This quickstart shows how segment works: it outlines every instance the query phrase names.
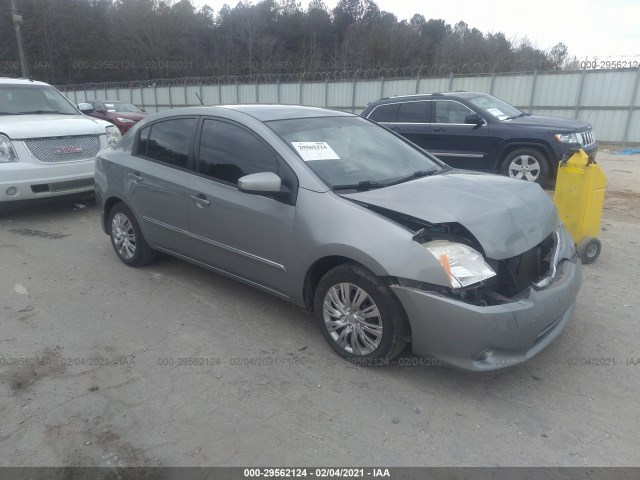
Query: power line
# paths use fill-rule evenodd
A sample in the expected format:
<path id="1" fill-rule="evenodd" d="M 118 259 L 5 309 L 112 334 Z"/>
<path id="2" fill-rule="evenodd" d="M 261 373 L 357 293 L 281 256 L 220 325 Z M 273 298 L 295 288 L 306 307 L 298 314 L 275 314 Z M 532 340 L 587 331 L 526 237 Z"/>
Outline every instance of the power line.
<path id="1" fill-rule="evenodd" d="M 28 78 L 28 66 L 26 60 L 22 43 L 21 31 L 20 26 L 23 23 L 22 16 L 18 15 L 17 10 L 15 3 L 15 0 L 11 0 L 11 9 L 13 22 L 15 26 L 16 36 L 21 67 L 22 75 L 24 78 Z"/>

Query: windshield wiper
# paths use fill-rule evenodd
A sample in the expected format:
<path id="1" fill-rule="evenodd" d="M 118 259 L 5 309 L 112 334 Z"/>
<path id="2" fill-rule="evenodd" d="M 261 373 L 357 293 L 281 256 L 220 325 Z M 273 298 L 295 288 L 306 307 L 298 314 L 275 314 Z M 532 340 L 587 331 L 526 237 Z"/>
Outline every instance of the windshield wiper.
<path id="1" fill-rule="evenodd" d="M 378 188 L 382 188 L 388 185 L 372 180 L 365 180 L 360 182 L 357 184 L 353 184 L 339 185 L 333 186 L 332 190 L 350 190 L 365 191 Z"/>
<path id="2" fill-rule="evenodd" d="M 505 119 L 510 120 L 524 116 L 528 116 L 531 115 L 524 112 L 521 113 L 517 115 L 511 116 L 510 116 Z"/>
<path id="3" fill-rule="evenodd" d="M 429 170 L 420 170 L 416 171 L 411 174 L 404 177 L 398 179 L 392 182 L 387 183 L 386 186 L 394 185 L 406 182 L 415 179 L 433 175 L 437 173 L 439 169 L 431 169 Z"/>
<path id="4" fill-rule="evenodd" d="M 60 111 L 50 110 L 34 110 L 32 111 L 23 111 L 14 113 L 15 115 L 19 115 L 40 114 L 57 114 L 70 115 L 74 115 L 74 113 L 58 112 Z"/>

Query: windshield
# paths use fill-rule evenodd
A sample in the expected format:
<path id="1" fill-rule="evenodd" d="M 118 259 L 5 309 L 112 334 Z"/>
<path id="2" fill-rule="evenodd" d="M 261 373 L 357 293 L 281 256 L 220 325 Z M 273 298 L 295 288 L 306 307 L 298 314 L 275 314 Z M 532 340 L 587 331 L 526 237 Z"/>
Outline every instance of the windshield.
<path id="1" fill-rule="evenodd" d="M 60 114 L 75 115 L 79 113 L 69 101 L 65 97 L 52 87 L 44 85 L 5 85 L 0 85 L 0 114 L 6 115 L 47 114 L 56 113 Z"/>
<path id="2" fill-rule="evenodd" d="M 442 171 L 443 165 L 417 148 L 412 146 L 380 126 L 359 117 L 317 117 L 266 122 L 268 126 L 284 139 L 308 166 L 332 189 L 345 188 L 364 189 L 377 188 Z"/>
<path id="3" fill-rule="evenodd" d="M 489 114 L 502 121 L 524 115 L 524 112 L 509 104 L 495 97 L 488 95 L 481 95 L 467 99 L 472 103 L 487 112 Z"/>
<path id="4" fill-rule="evenodd" d="M 132 104 L 128 103 L 106 103 L 105 101 L 105 106 L 108 112 L 114 112 L 138 113 L 143 113 L 139 108 Z"/>

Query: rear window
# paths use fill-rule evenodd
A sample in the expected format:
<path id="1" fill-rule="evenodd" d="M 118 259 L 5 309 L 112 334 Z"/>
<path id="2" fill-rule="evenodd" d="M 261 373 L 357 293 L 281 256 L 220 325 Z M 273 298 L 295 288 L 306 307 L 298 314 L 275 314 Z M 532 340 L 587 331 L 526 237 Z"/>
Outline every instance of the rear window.
<path id="1" fill-rule="evenodd" d="M 397 115 L 399 107 L 399 104 L 390 104 L 388 105 L 381 105 L 375 108 L 368 118 L 376 122 L 397 122 Z"/>
<path id="2" fill-rule="evenodd" d="M 189 155 L 193 141 L 196 124 L 196 118 L 181 118 L 158 122 L 142 130 L 140 134 L 137 152 L 142 155 L 154 160 L 182 168 L 187 168 Z"/>

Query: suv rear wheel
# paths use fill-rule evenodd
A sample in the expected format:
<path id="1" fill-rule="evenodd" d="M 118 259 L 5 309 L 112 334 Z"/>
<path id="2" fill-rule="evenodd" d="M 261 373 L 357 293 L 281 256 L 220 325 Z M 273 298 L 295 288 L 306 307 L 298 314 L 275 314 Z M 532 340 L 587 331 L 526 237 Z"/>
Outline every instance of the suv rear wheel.
<path id="1" fill-rule="evenodd" d="M 515 179 L 521 179 L 526 181 L 535 182 L 544 186 L 550 182 L 550 168 L 549 163 L 545 155 L 538 149 L 526 147 L 528 148 L 519 148 L 514 150 L 507 154 L 503 162 L 503 172 L 505 175 Z"/>

